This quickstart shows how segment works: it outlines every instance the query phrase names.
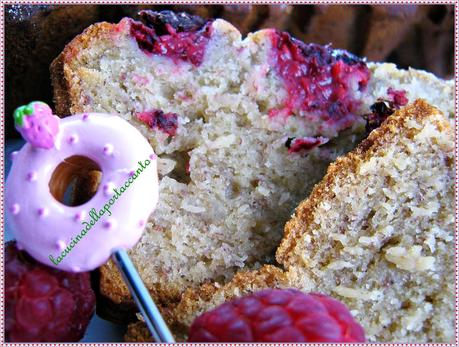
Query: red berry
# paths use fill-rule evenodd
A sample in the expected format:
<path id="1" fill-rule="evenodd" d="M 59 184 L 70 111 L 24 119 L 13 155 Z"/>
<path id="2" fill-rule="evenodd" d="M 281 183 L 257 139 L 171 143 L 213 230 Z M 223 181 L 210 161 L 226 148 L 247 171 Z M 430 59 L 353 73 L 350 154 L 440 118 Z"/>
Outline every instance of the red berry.
<path id="1" fill-rule="evenodd" d="M 353 318 L 345 305 L 330 297 L 316 293 L 306 294 L 294 289 L 281 290 L 277 289 L 269 289 L 225 303 L 220 306 L 197 317 L 190 328 L 189 337 L 189 342 L 365 342 L 365 337 L 363 329 Z"/>
<path id="2" fill-rule="evenodd" d="M 182 27 L 177 29 L 167 23 L 159 29 L 152 23 L 148 23 L 148 18 L 146 25 L 139 22 L 131 21 L 130 34 L 136 41 L 140 49 L 147 54 L 151 54 L 169 57 L 175 61 L 186 61 L 198 67 L 203 61 L 205 52 L 207 45 L 210 40 L 212 31 L 211 21 L 187 28 Z"/>
<path id="3" fill-rule="evenodd" d="M 272 30 L 271 35 L 272 50 L 270 58 L 270 63 L 276 73 L 283 82 L 288 95 L 282 108 L 268 110 L 268 114 L 272 117 L 279 115 L 284 115 L 283 109 L 288 117 L 296 111 L 296 115 L 303 116 L 308 115 L 305 121 L 316 120 L 322 120 L 330 126 L 334 126 L 339 131 L 351 126 L 356 119 L 361 102 L 354 91 L 365 89 L 370 78 L 370 72 L 364 61 L 343 50 L 335 50 L 328 46 L 323 46 L 316 44 L 306 44 L 293 38 L 288 33 Z"/>
<path id="4" fill-rule="evenodd" d="M 15 242 L 8 242 L 5 246 L 5 269 L 6 279 L 5 283 L 6 299 L 6 317 L 5 321 L 6 341 L 11 342 L 76 342 L 82 338 L 95 309 L 95 296 L 90 285 L 90 273 L 71 273 L 57 270 L 38 263 L 24 252 L 17 249 Z"/>
<path id="5" fill-rule="evenodd" d="M 404 90 L 396 90 L 391 87 L 389 87 L 387 91 L 387 93 L 389 97 L 394 104 L 395 108 L 401 108 L 399 107 L 404 106 L 408 103 L 408 99 L 406 95 L 406 91 Z"/>
<path id="6" fill-rule="evenodd" d="M 174 113 L 165 113 L 161 110 L 157 109 L 151 109 L 153 110 L 137 113 L 136 115 L 137 119 L 147 125 L 152 129 L 157 129 L 171 136 L 175 136 L 177 131 L 178 125 L 178 115 Z"/>

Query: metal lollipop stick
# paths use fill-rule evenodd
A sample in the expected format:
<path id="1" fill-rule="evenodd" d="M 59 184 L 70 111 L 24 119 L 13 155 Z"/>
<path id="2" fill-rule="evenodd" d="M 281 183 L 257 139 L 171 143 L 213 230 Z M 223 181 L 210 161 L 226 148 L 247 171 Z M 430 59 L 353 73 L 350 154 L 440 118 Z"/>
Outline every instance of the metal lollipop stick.
<path id="1" fill-rule="evenodd" d="M 144 318 L 146 323 L 156 342 L 174 343 L 175 341 L 171 333 L 159 311 L 139 275 L 128 255 L 124 249 L 116 249 L 112 255 L 112 258 L 120 271 L 134 299 Z"/>

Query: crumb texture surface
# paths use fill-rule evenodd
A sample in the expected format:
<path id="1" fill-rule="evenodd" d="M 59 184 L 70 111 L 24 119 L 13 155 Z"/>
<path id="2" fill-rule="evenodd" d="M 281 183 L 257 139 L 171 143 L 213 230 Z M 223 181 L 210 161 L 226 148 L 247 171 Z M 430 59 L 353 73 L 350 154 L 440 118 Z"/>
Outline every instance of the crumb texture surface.
<path id="1" fill-rule="evenodd" d="M 296 287 L 328 293 L 345 302 L 364 327 L 370 341 L 425 342 L 450 342 L 454 340 L 454 151 L 454 139 L 452 129 L 438 110 L 421 101 L 417 101 L 412 105 L 399 111 L 392 116 L 354 151 L 332 164 L 322 182 L 316 186 L 310 197 L 299 205 L 293 218 L 286 224 L 286 234 L 277 252 L 277 258 L 288 270 L 289 282 Z"/>
<path id="2" fill-rule="evenodd" d="M 386 97 L 388 87 L 407 89 L 410 101 L 421 95 L 448 114 L 453 115 L 453 101 L 444 97 L 453 93 L 453 85 L 426 73 L 415 71 L 400 71 L 387 64 L 369 64 L 371 76 L 366 91 L 350 84 L 355 99 L 363 100 L 351 126 L 342 132 L 315 122 L 305 122 L 309 114 L 294 113 L 285 120 L 269 117 L 269 110 L 283 108 L 288 93 L 284 84 L 270 64 L 271 39 L 269 30 L 259 31 L 242 40 L 239 32 L 227 21 L 214 20 L 202 61 L 199 65 L 143 52 L 130 33 L 131 19 L 125 19 L 117 24 L 100 23 L 92 26 L 72 41 L 52 65 L 52 71 L 57 111 L 62 115 L 81 112 L 105 112 L 118 114 L 138 128 L 149 141 L 159 157 L 160 193 L 158 207 L 149 219 L 143 237 L 130 254 L 146 284 L 158 302 L 166 306 L 178 302 L 186 288 L 197 288 L 205 282 L 225 283 L 240 269 L 257 269 L 266 263 L 275 263 L 274 254 L 283 234 L 283 227 L 300 201 L 309 195 L 313 187 L 324 175 L 330 162 L 352 149 L 365 135 L 365 124 L 361 116 L 378 97 Z M 118 304 L 130 301 L 129 294 L 112 262 L 101 268 L 101 292 Z M 294 138 L 309 139 L 326 138 L 316 147 L 291 154 L 287 145 Z M 423 248 L 413 266 L 429 267 L 429 256 Z M 408 153 L 392 153 L 402 165 Z M 386 257 L 402 262 L 395 248 Z M 344 259 L 332 267 L 346 269 L 348 261 Z M 375 213 L 375 221 L 385 216 L 383 207 Z M 411 197 L 413 205 L 421 195 Z M 417 83 L 423 87 L 409 89 Z M 433 267 L 442 261 L 436 258 Z"/>
<path id="3" fill-rule="evenodd" d="M 286 288 L 291 287 L 308 292 L 323 292 L 345 303 L 365 330 L 369 342 L 454 342 L 454 157 L 453 153 L 454 141 L 453 133 L 448 121 L 438 110 L 420 100 L 394 114 L 354 150 L 331 165 L 326 176 L 314 189 L 309 198 L 300 204 L 291 220 L 286 225 L 284 238 L 277 252 L 277 258 L 286 270 L 270 266 L 256 272 L 240 272 L 226 285 L 205 285 L 197 290 L 189 289 L 172 311 L 173 323 L 180 328 L 182 340 L 195 317 L 227 300 L 268 287 Z M 128 340 L 136 339 L 128 333 Z M 135 327 L 143 327 L 142 323 L 137 323 Z"/>

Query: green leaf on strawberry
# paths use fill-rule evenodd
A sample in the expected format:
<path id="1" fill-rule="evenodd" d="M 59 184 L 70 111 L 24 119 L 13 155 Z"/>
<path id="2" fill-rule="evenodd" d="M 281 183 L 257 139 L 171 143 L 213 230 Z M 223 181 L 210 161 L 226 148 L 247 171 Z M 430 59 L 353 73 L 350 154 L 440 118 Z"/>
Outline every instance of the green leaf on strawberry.
<path id="1" fill-rule="evenodd" d="M 20 127 L 23 125 L 24 121 L 24 116 L 32 115 L 34 111 L 32 103 L 27 104 L 29 105 L 24 105 L 19 107 L 15 110 L 13 115 L 14 119 L 15 125 Z"/>

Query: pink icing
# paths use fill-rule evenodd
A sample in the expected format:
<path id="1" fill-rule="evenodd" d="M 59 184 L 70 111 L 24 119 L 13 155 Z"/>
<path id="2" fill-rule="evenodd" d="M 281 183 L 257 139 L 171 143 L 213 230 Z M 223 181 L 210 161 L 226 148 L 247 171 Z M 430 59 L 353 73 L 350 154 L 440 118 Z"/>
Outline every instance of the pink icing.
<path id="1" fill-rule="evenodd" d="M 86 215 L 84 211 L 83 211 L 76 213 L 74 217 L 74 220 L 77 221 L 82 221 L 84 219 L 85 215 Z"/>
<path id="2" fill-rule="evenodd" d="M 45 217 L 47 216 L 49 212 L 47 208 L 43 207 L 41 208 L 39 208 L 38 211 L 38 215 L 41 217 Z"/>
<path id="3" fill-rule="evenodd" d="M 56 242 L 56 246 L 57 250 L 62 251 L 67 246 L 65 242 L 63 240 L 59 240 Z"/>
<path id="4" fill-rule="evenodd" d="M 110 197 L 112 196 L 113 189 L 116 188 L 115 184 L 113 182 L 109 182 L 103 186 L 103 188 L 105 196 Z"/>
<path id="5" fill-rule="evenodd" d="M 78 141 L 78 136 L 76 135 L 71 135 L 68 139 L 68 143 L 71 144 L 77 143 Z"/>
<path id="6" fill-rule="evenodd" d="M 37 150 L 29 141 L 16 155 L 6 183 L 5 199 L 7 208 L 8 221 L 17 241 L 32 257 L 45 264 L 65 271 L 90 271 L 105 263 L 115 248 L 134 246 L 141 236 L 143 228 L 139 226 L 139 220 L 146 221 L 156 205 L 158 198 L 158 184 L 156 164 L 156 156 L 148 142 L 137 129 L 121 118 L 116 116 L 92 113 L 72 116 L 59 120 L 59 130 L 52 147 L 46 150 Z M 55 199 L 50 192 L 49 183 L 56 167 L 65 159 L 75 155 L 83 156 L 89 158 L 98 164 L 102 172 L 102 180 L 98 190 L 91 200 L 79 206 L 67 206 Z M 96 222 L 92 209 L 99 211 L 112 201 L 111 206 L 107 205 L 111 214 L 104 212 Z M 91 226 L 84 236 L 75 241 L 87 224 Z M 106 155 L 103 147 L 110 143 L 111 155 Z M 116 196 L 115 188 L 118 192 L 129 183 L 120 196 Z M 29 183 L 31 175 L 37 179 L 33 184 Z M 61 258 L 57 265 L 51 261 L 50 256 L 55 260 Z M 104 188 L 112 189 L 110 195 Z M 68 141 L 73 137 L 79 141 Z M 125 175 L 133 170 L 132 176 Z"/>
<path id="7" fill-rule="evenodd" d="M 113 152 L 114 148 L 112 144 L 107 144 L 103 147 L 103 151 L 105 155 L 111 155 Z"/>
<path id="8" fill-rule="evenodd" d="M 11 205 L 10 210 L 11 214 L 15 215 L 19 214 L 20 210 L 20 208 L 19 204 L 15 203 L 16 204 Z"/>
<path id="9" fill-rule="evenodd" d="M 37 173 L 34 171 L 27 174 L 27 181 L 32 182 L 36 181 L 37 179 Z"/>
<path id="10" fill-rule="evenodd" d="M 106 220 L 108 221 L 104 222 L 103 227 L 107 229 L 111 229 L 115 228 L 116 224 L 116 222 L 112 220 Z"/>

